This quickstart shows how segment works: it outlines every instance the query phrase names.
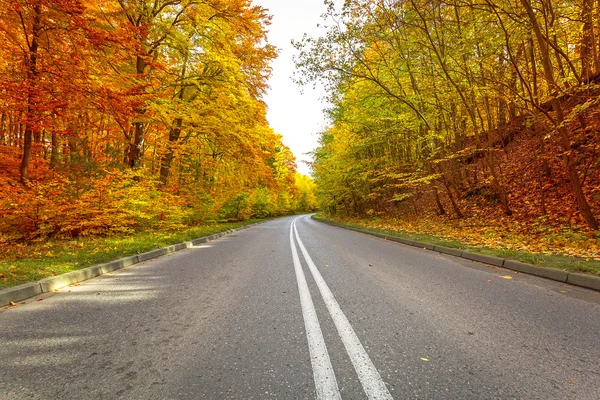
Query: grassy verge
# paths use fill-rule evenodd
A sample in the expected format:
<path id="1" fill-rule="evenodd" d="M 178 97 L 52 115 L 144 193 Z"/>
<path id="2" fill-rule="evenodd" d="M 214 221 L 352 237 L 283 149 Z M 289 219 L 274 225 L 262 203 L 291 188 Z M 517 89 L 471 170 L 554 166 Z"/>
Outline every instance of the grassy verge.
<path id="1" fill-rule="evenodd" d="M 140 232 L 129 235 L 106 237 L 92 237 L 66 241 L 47 241 L 22 245 L 15 245 L 1 249 L 0 256 L 0 289 L 38 280 L 44 278 L 77 270 L 93 265 L 148 251 L 155 249 L 251 224 L 261 220 L 251 220 L 242 222 L 222 223 L 191 227 L 185 230 L 170 232 Z"/>
<path id="2" fill-rule="evenodd" d="M 319 214 L 313 217 L 318 220 L 325 220 L 333 222 L 339 225 L 370 232 L 383 234 L 391 236 L 443 246 L 462 249 L 472 252 L 495 256 L 507 259 L 511 259 L 535 265 L 575 272 L 600 276 L 600 261 L 592 259 L 573 257 L 557 254 L 548 254 L 522 251 L 498 247 L 498 248 L 474 246 L 466 244 L 460 241 L 441 237 L 429 234 L 405 231 L 400 229 L 385 229 L 368 226 L 368 221 L 360 223 L 342 221 Z"/>

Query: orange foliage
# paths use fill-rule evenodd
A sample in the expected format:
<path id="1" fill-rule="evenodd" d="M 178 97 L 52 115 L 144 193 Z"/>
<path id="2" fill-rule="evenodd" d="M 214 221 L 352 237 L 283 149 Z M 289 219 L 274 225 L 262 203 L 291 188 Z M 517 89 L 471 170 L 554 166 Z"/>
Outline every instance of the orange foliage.
<path id="1" fill-rule="evenodd" d="M 128 2 L 73 0 L 0 0 L 0 129 L 0 243 L 111 234 L 145 229 L 174 229 L 215 219 L 245 219 L 293 212 L 299 192 L 294 185 L 295 159 L 266 121 L 266 107 L 260 96 L 266 91 L 271 61 L 276 55 L 275 49 L 265 40 L 269 18 L 265 10 L 246 0 Z"/>

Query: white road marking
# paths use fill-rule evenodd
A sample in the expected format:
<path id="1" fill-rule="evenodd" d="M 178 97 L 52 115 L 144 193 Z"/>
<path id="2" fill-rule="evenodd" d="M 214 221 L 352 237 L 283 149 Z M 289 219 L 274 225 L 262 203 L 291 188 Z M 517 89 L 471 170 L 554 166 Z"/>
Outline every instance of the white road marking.
<path id="1" fill-rule="evenodd" d="M 381 377 L 359 340 L 352 327 L 317 268 L 299 237 L 296 226 L 295 219 L 292 224 L 296 240 L 312 274 L 340 336 L 366 394 L 369 399 L 393 399 Z"/>
<path id="2" fill-rule="evenodd" d="M 308 343 L 311 362 L 316 390 L 316 398 L 326 400 L 341 400 L 337 382 L 325 343 L 310 293 L 293 238 L 293 232 L 292 228 L 294 221 L 290 227 L 290 241 L 294 266 L 296 275 L 302 310 Z"/>

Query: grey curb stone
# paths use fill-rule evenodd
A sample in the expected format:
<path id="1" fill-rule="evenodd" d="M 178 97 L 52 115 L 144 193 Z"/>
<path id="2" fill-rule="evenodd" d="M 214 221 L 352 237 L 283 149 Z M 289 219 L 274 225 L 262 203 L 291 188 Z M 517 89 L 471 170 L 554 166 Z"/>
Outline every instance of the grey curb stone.
<path id="1" fill-rule="evenodd" d="M 140 262 L 137 254 L 133 256 L 127 257 L 116 260 L 106 263 L 100 265 L 102 269 L 103 274 L 115 271 L 137 263 Z"/>
<path id="2" fill-rule="evenodd" d="M 400 243 L 411 246 L 413 246 L 414 242 L 414 241 L 396 237 L 387 237 L 388 240 Z"/>
<path id="3" fill-rule="evenodd" d="M 417 247 L 424 249 L 430 250 L 434 250 L 434 245 L 431 245 L 433 244 L 418 241 L 414 241 L 412 245 L 412 246 Z"/>
<path id="4" fill-rule="evenodd" d="M 448 247 L 435 245 L 433 250 L 442 253 L 447 254 L 458 257 L 461 257 L 463 252 L 461 249 L 451 248 Z"/>
<path id="5" fill-rule="evenodd" d="M 567 283 L 588 288 L 593 289 L 600 291 L 600 277 L 591 276 L 577 273 L 569 273 L 568 276 Z"/>
<path id="6" fill-rule="evenodd" d="M 168 254 L 168 252 L 167 248 L 162 248 L 139 254 L 138 256 L 139 262 L 143 262 L 151 259 L 166 255 Z"/>
<path id="7" fill-rule="evenodd" d="M 120 264 L 121 263 L 112 262 L 108 262 L 110 263 L 100 264 L 103 274 L 109 273 L 117 270 L 123 268 Z"/>
<path id="8" fill-rule="evenodd" d="M 313 217 L 314 220 L 330 225 L 371 235 L 384 238 L 391 241 L 407 244 L 411 244 L 416 247 L 437 251 L 441 253 L 449 254 L 474 261 L 479 261 L 488 264 L 545 278 L 560 282 L 565 282 L 577 286 L 600 291 L 600 277 L 576 273 L 571 273 L 566 271 L 537 266 L 513 260 L 508 260 L 496 257 L 449 248 L 442 246 L 435 246 L 427 243 L 415 241 L 413 242 L 402 238 L 392 237 L 362 229 L 352 227 L 342 224 Z"/>
<path id="9" fill-rule="evenodd" d="M 56 290 L 69 285 L 80 282 L 136 264 L 145 261 L 182 250 L 223 236 L 237 231 L 255 226 L 264 222 L 262 221 L 238 228 L 232 229 L 208 236 L 199 238 L 189 241 L 180 243 L 141 254 L 123 258 L 105 263 L 92 266 L 83 269 L 25 284 L 5 289 L 0 290 L 0 307 L 7 305 L 11 302 L 17 302 L 44 293 Z"/>
<path id="10" fill-rule="evenodd" d="M 17 302 L 37 295 L 43 293 L 39 282 L 34 282 L 32 283 L 28 283 L 6 289 L 0 291 L 0 306 L 6 305 L 11 302 Z"/>
<path id="11" fill-rule="evenodd" d="M 87 268 L 52 277 L 43 279 L 39 281 L 40 286 L 43 293 L 50 292 L 72 284 L 96 277 L 103 274 L 102 269 L 102 265 L 96 265 Z"/>
<path id="12" fill-rule="evenodd" d="M 497 257 L 474 253 L 463 251 L 461 257 L 469 260 L 481 262 L 496 266 L 503 266 L 505 260 Z"/>
<path id="13" fill-rule="evenodd" d="M 503 267 L 513 270 L 558 281 L 563 282 L 567 282 L 567 278 L 570 274 L 566 271 L 542 267 L 538 267 L 533 265 L 513 260 L 505 260 Z"/>
<path id="14" fill-rule="evenodd" d="M 192 242 L 182 242 L 184 243 L 180 243 L 173 245 L 167 247 L 167 248 L 169 251 L 169 253 L 173 253 L 184 249 L 192 247 Z"/>
<path id="15" fill-rule="evenodd" d="M 133 255 L 135 256 L 126 257 L 115 261 L 120 263 L 122 267 L 123 268 L 140 262 L 139 257 L 138 255 Z"/>
<path id="16" fill-rule="evenodd" d="M 207 238 L 203 237 L 204 238 L 200 238 L 192 240 L 192 244 L 194 245 L 198 245 L 204 243 L 205 243 L 209 240 Z"/>

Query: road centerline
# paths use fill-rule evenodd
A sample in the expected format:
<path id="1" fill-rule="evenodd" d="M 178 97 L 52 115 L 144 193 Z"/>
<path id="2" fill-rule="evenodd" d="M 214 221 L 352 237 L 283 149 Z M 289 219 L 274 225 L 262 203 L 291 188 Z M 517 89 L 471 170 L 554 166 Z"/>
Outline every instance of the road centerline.
<path id="1" fill-rule="evenodd" d="M 296 218 L 292 223 L 292 227 L 298 244 L 305 260 L 321 294 L 328 310 L 333 320 L 339 335 L 349 356 L 367 397 L 371 400 L 380 399 L 393 399 L 379 373 L 369 357 L 353 329 L 351 325 L 313 261 L 300 238 L 296 226 Z"/>
<path id="2" fill-rule="evenodd" d="M 316 391 L 316 398 L 326 400 L 341 400 L 341 397 L 329 355 L 326 346 L 313 302 L 300 261 L 293 237 L 294 220 L 290 226 L 290 243 L 302 310 L 308 344 Z"/>

